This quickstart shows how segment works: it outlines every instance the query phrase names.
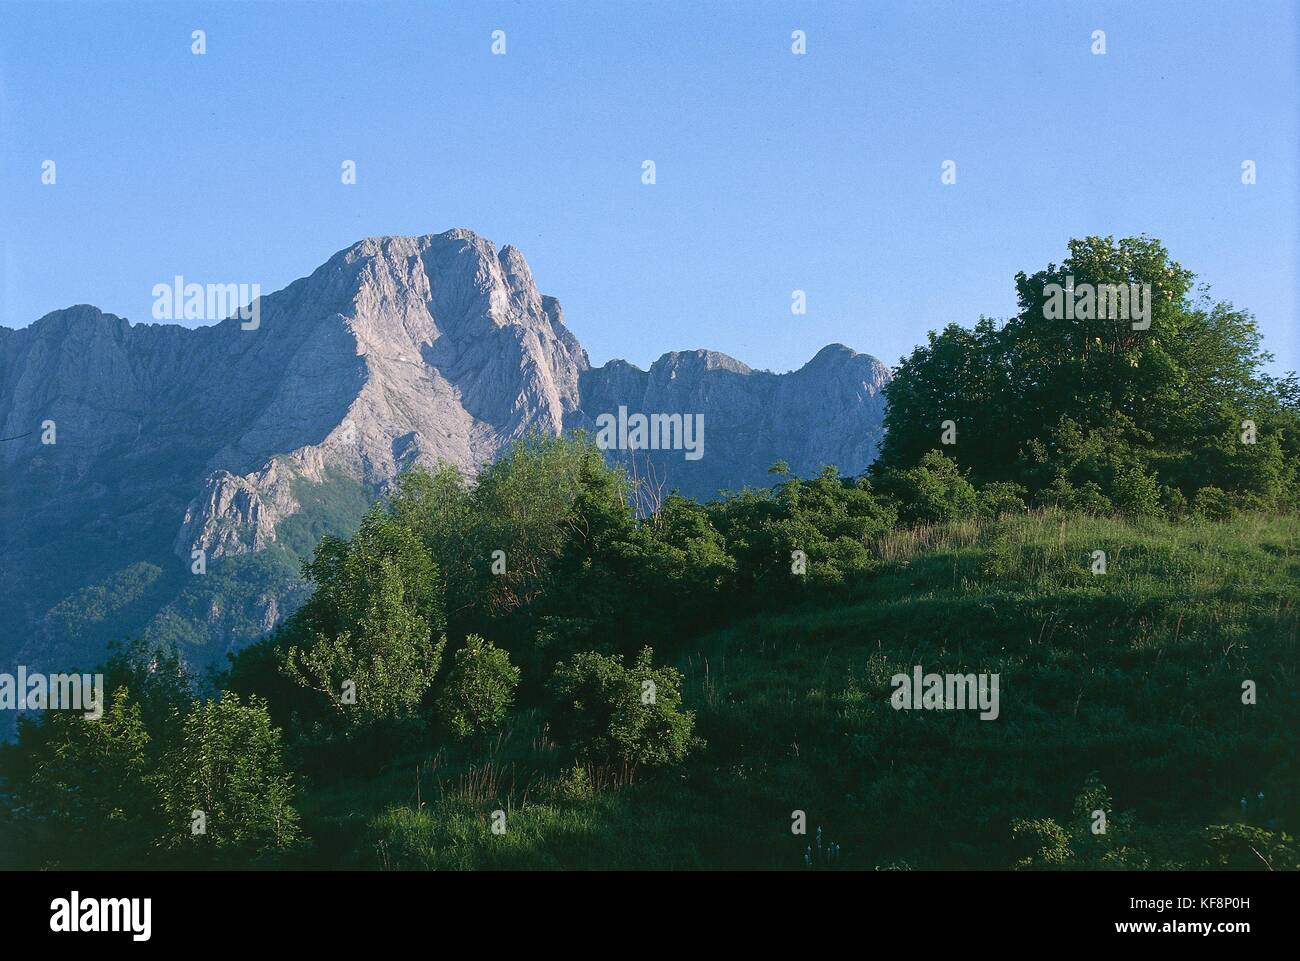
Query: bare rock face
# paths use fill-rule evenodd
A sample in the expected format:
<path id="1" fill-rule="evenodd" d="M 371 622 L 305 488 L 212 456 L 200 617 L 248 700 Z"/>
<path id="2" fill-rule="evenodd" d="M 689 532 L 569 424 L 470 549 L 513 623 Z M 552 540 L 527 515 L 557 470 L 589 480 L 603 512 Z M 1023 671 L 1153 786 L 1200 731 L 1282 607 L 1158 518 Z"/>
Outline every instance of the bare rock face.
<path id="1" fill-rule="evenodd" d="M 513 246 L 497 252 L 490 242 L 462 229 L 436 236 L 368 239 L 338 254 L 308 278 L 263 299 L 260 329 L 249 333 L 232 324 L 229 336 L 292 340 L 295 358 L 259 411 L 210 458 L 204 490 L 188 506 L 174 548 L 179 556 L 201 548 L 212 558 L 265 547 L 274 538 L 277 525 L 299 508 L 293 489 L 299 481 L 320 482 L 328 468 L 380 489 L 406 468 L 447 462 L 471 474 L 495 457 L 504 445 L 534 428 L 556 434 L 578 405 L 578 374 L 588 366 L 585 353 L 562 324 L 557 303 L 538 294 L 526 261 Z"/>
<path id="2" fill-rule="evenodd" d="M 769 481 L 765 468 L 780 458 L 807 474 L 829 462 L 854 473 L 871 463 L 881 436 L 887 369 L 873 358 L 833 344 L 798 371 L 780 375 L 751 369 L 726 355 L 701 350 L 664 354 L 647 372 L 619 360 L 593 370 L 554 298 L 540 294 L 524 255 L 459 228 L 436 236 L 368 238 L 336 254 L 309 276 L 261 299 L 257 329 L 244 329 L 238 316 L 197 330 L 169 324 L 134 324 L 84 305 L 54 312 L 23 329 L 0 328 L 0 575 L 13 589 L 0 604 L 0 636 L 16 638 L 27 650 L 57 644 L 48 625 L 90 636 L 140 623 L 229 622 L 237 610 L 243 627 L 221 627 L 222 648 L 273 624 L 290 609 L 289 599 L 262 584 L 244 598 L 198 599 L 186 578 L 193 550 L 203 550 L 209 562 L 259 554 L 282 539 L 285 522 L 304 510 L 304 494 L 332 482 L 362 503 L 411 466 L 451 463 L 470 476 L 528 431 L 595 430 L 603 413 L 682 414 L 704 418 L 703 456 L 690 461 L 678 450 L 608 453 L 628 463 L 643 454 L 665 485 L 696 497 Z M 108 583 L 122 603 L 70 599 Z M 41 444 L 43 423 L 56 424 L 57 443 Z"/>
<path id="3" fill-rule="evenodd" d="M 175 546 L 176 553 L 183 558 L 199 548 L 212 558 L 265 549 L 275 540 L 276 527 L 280 520 L 297 510 L 298 505 L 279 465 L 274 461 L 265 468 L 246 476 L 238 476 L 222 469 L 206 479 L 204 492 L 187 508 Z"/>

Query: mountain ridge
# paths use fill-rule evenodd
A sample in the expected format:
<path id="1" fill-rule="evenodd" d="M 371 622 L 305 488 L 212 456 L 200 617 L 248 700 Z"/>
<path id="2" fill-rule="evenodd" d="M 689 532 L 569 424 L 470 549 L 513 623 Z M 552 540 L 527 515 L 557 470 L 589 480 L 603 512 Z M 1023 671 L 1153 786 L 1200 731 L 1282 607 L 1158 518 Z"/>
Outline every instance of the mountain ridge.
<path id="1" fill-rule="evenodd" d="M 616 358 L 596 367 L 566 324 L 559 300 L 540 292 L 523 252 L 456 227 L 441 234 L 367 237 L 335 253 L 309 274 L 261 298 L 255 330 L 234 315 L 203 326 L 131 321 L 83 303 L 48 313 L 25 328 L 0 328 L 0 437 L 17 438 L 0 445 L 0 566 L 19 583 L 18 599 L 0 607 L 0 623 L 33 658 L 67 645 L 41 629 L 59 603 L 147 562 L 150 589 L 162 596 L 182 584 L 197 550 L 208 564 L 268 551 L 319 488 L 351 506 L 383 493 L 402 470 L 448 462 L 470 476 L 527 433 L 593 432 L 598 416 L 616 411 L 700 415 L 706 427 L 704 456 L 693 462 L 674 450 L 635 451 L 670 488 L 697 497 L 768 482 L 767 465 L 785 459 L 797 473 L 815 471 L 828 462 L 854 474 L 868 466 L 881 439 L 887 367 L 841 344 L 826 345 L 799 369 L 780 374 L 751 368 L 736 358 L 708 349 L 666 351 L 645 370 Z M 229 597 L 216 611 L 180 616 L 203 640 L 228 649 L 248 639 L 220 625 L 233 608 Z M 280 618 L 289 607 L 272 591 L 247 620 L 264 628 L 267 608 Z M 95 648 L 112 617 L 70 646 Z M 58 429 L 55 444 L 42 445 L 40 426 L 52 420 Z M 314 514 L 297 527 L 323 531 Z M 629 451 L 609 451 L 610 459 L 628 461 Z M 167 603 L 149 619 L 156 627 Z"/>

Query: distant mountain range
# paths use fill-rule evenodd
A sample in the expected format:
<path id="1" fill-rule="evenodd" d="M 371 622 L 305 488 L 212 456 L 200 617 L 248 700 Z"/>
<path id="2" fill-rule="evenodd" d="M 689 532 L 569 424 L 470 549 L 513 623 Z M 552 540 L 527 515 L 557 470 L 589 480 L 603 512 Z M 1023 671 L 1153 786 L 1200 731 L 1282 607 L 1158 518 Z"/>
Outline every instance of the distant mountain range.
<path id="1" fill-rule="evenodd" d="M 214 325 L 134 324 L 84 304 L 48 314 L 24 329 L 0 328 L 0 662 L 58 671 L 98 663 L 109 639 L 141 635 L 178 642 L 195 664 L 221 663 L 224 653 L 268 631 L 303 599 L 298 564 L 325 532 L 350 533 L 367 505 L 405 468 L 447 462 L 471 474 L 533 428 L 551 434 L 582 428 L 596 435 L 602 415 L 702 415 L 703 444 L 697 460 L 678 450 L 637 451 L 638 471 L 696 498 L 772 481 L 766 467 L 780 459 L 804 475 L 831 463 L 850 474 L 869 465 L 881 440 L 887 367 L 842 345 L 825 346 L 804 368 L 783 375 L 754 370 L 728 356 L 704 350 L 667 353 L 645 371 L 618 359 L 596 369 L 565 325 L 559 301 L 538 292 L 523 254 L 458 228 L 436 236 L 367 238 L 332 257 L 310 275 L 260 299 L 255 330 L 235 316 Z M 207 574 L 190 573 L 194 550 L 206 551 Z"/>

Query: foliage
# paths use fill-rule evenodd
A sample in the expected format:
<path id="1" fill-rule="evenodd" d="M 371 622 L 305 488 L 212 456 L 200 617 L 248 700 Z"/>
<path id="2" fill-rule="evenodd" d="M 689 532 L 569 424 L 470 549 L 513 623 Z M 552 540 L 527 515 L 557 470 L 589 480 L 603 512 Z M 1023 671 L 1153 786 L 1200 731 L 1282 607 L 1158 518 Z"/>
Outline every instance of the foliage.
<path id="1" fill-rule="evenodd" d="M 888 388 L 887 434 L 873 472 L 881 474 L 913 468 L 941 444 L 941 421 L 955 421 L 958 441 L 942 448 L 977 484 L 1011 479 L 1059 504 L 1071 493 L 1096 485 L 1101 497 L 1087 495 L 1090 510 L 1102 507 L 1102 496 L 1120 511 L 1140 517 L 1162 512 L 1152 487 L 1170 486 L 1187 495 L 1211 485 L 1246 499 L 1257 509 L 1295 507 L 1300 501 L 1300 420 L 1294 375 L 1274 380 L 1260 369 L 1272 357 L 1261 349 L 1258 329 L 1251 315 L 1193 290 L 1193 275 L 1174 261 L 1158 241 L 1145 237 L 1120 239 L 1091 237 L 1072 241 L 1064 263 L 1015 277 L 1020 311 L 1001 326 L 983 317 L 970 330 L 951 323 L 904 359 Z M 1150 322 L 1083 311 L 1069 319 L 1051 312 L 1052 288 L 1151 285 Z M 1254 437 L 1244 441 L 1246 424 L 1254 424 Z"/>
<path id="2" fill-rule="evenodd" d="M 335 731 L 364 730 L 379 725 L 415 721 L 438 669 L 445 640 L 437 639 L 445 623 L 436 565 L 413 532 L 379 509 L 368 514 L 356 536 L 349 541 L 326 537 L 305 570 L 317 589 L 311 600 L 296 614 L 288 632 L 291 639 L 301 639 L 302 646 L 292 642 L 285 653 L 284 671 L 292 681 L 316 695 L 313 711 L 306 716 Z"/>
<path id="3" fill-rule="evenodd" d="M 934 523 L 973 515 L 979 511 L 980 501 L 976 491 L 954 460 L 936 450 L 926 452 L 914 468 L 881 472 L 879 483 L 883 491 L 892 496 L 899 505 L 899 519 L 910 523 Z"/>
<path id="4" fill-rule="evenodd" d="M 1194 516 L 1208 520 L 1224 520 L 1230 517 L 1232 512 L 1227 494 L 1219 488 L 1214 486 L 1207 486 L 1198 491 L 1192 503 L 1192 512 Z"/>
<path id="5" fill-rule="evenodd" d="M 196 848 L 208 856 L 253 855 L 290 846 L 299 837 L 298 816 L 290 803 L 293 791 L 289 774 L 284 770 L 280 732 L 271 723 L 264 704 L 256 700 L 244 705 L 236 694 L 230 693 L 195 705 L 185 718 L 175 717 L 174 724 L 181 732 L 178 744 L 165 758 L 160 788 L 165 828 L 160 842 L 163 846 Z"/>
<path id="6" fill-rule="evenodd" d="M 652 668 L 653 651 L 646 647 L 630 669 L 619 658 L 586 651 L 557 666 L 552 684 L 561 709 L 556 718 L 556 728 L 582 758 L 623 764 L 630 768 L 660 766 L 678 763 L 703 743 L 693 735 L 694 713 L 681 710 L 681 673 L 670 667 Z"/>
<path id="7" fill-rule="evenodd" d="M 1020 869 L 1148 870 L 1157 869 L 1246 870 L 1300 870 L 1300 847 L 1290 835 L 1246 824 L 1212 825 L 1196 830 L 1160 830 L 1143 825 L 1133 812 L 1112 813 L 1112 803 L 1104 787 L 1093 774 L 1075 801 L 1073 815 L 1065 828 L 1052 819 L 1016 819 L 1012 825 L 1012 837 L 1031 851 L 1014 865 Z M 1104 831 L 1095 829 L 1097 810 L 1105 811 Z"/>
<path id="8" fill-rule="evenodd" d="M 52 851 L 79 851 L 77 866 L 123 868 L 149 843 L 156 830 L 158 798 L 151 777 L 150 739 L 138 705 L 125 687 L 115 689 L 99 720 L 79 712 L 48 711 L 41 722 L 25 722 L 20 728 L 19 749 L 10 760 L 14 766 L 8 771 L 18 807 L 31 827 L 32 858 L 42 860 Z M 62 866 L 56 854 L 53 866 Z"/>
<path id="9" fill-rule="evenodd" d="M 184 644 L 136 643 L 113 655 L 105 669 L 112 698 L 99 725 L 57 712 L 21 726 L 19 743 L 0 756 L 12 797 L 0 807 L 0 855 L 31 864 L 109 866 L 162 857 L 184 865 L 290 856 L 312 866 L 415 868 L 530 867 L 797 868 L 813 861 L 811 840 L 789 833 L 791 798 L 834 840 L 835 864 L 850 868 L 1296 868 L 1296 710 L 1293 671 L 1300 536 L 1300 380 L 1269 377 L 1250 315 L 1193 293 L 1192 278 L 1151 238 L 1075 240 L 1064 264 L 1017 278 L 1020 312 L 1004 324 L 949 325 L 904 361 L 889 391 L 888 433 L 878 466 L 856 478 L 829 467 L 806 479 L 775 463 L 770 488 L 742 490 L 703 504 L 676 495 L 652 496 L 584 436 L 524 438 L 472 480 L 447 467 L 405 473 L 350 538 L 324 536 L 303 573 L 314 594 L 273 636 L 238 651 L 215 700 L 184 670 Z M 889 701 L 893 676 L 925 671 L 997 674 L 1005 702 L 996 722 L 962 711 L 895 711 Z M 1044 289 L 1069 277 L 1077 283 L 1151 283 L 1154 296 L 1149 330 L 1109 318 L 1044 316 Z M 364 493 L 336 483 L 314 492 L 340 534 Z M 95 625 L 112 622 L 111 597 L 87 593 Z M 209 834 L 190 834 L 194 809 L 206 811 Z M 957 421 L 956 444 L 941 443 L 940 423 Z M 305 523 L 287 532 L 305 543 L 319 532 Z M 1257 700 L 1243 699 L 1243 678 L 1258 686 Z M 233 566 L 221 599 L 240 587 Z M 6 853 L 4 837 L 32 839 Z"/>
<path id="10" fill-rule="evenodd" d="M 163 685 L 139 699 L 126 686 L 116 686 L 102 717 L 95 719 L 78 712 L 48 711 L 40 721 L 24 723 L 18 745 L 5 754 L 5 773 L 16 788 L 12 813 L 25 840 L 17 856 L 21 863 L 45 867 L 129 868 L 151 862 L 190 863 L 220 857 L 240 861 L 289 847 L 298 839 L 298 815 L 291 805 L 291 781 L 284 767 L 279 734 L 260 701 L 241 706 L 238 696 L 227 693 L 217 700 L 173 706 L 164 720 L 141 706 L 156 708 L 178 688 Z M 205 834 L 191 834 L 195 811 L 203 811 Z"/>
<path id="11" fill-rule="evenodd" d="M 455 652 L 453 666 L 446 680 L 438 702 L 439 720 L 459 737 L 488 733 L 500 727 L 514 698 L 520 675 L 519 668 L 511 664 L 507 653 L 477 635 L 470 635 L 463 646 Z"/>
<path id="12" fill-rule="evenodd" d="M 1021 514 L 1027 511 L 1026 497 L 1028 492 L 1022 485 L 1012 482 L 995 481 L 984 485 L 978 492 L 980 516 L 995 519 L 1007 514 Z"/>

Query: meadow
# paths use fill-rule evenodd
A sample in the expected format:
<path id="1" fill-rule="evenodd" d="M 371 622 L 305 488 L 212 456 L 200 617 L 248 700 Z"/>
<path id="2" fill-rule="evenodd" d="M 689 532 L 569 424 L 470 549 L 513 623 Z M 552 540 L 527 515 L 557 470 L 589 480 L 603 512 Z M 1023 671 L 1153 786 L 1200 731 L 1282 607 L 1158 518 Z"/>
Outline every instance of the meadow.
<path id="1" fill-rule="evenodd" d="M 705 636 L 677 661 L 705 748 L 671 776 L 636 778 L 608 766 L 565 767 L 537 709 L 522 713 L 494 738 L 469 747 L 412 753 L 374 780 L 309 789 L 302 804 L 304 825 L 333 865 L 390 868 L 765 868 L 1004 868 L 1023 864 L 1125 868 L 1297 866 L 1296 828 L 1297 630 L 1300 625 L 1300 517 L 1250 516 L 1224 522 L 1127 521 L 1046 511 L 994 520 L 964 520 L 890 533 L 872 546 L 880 566 L 856 596 L 832 606 L 757 616 Z M 898 712 L 889 705 L 889 678 L 918 664 L 938 670 L 999 672 L 1002 679 L 1002 716 L 990 723 L 960 712 Z M 1107 834 L 1092 835 L 1090 813 L 1098 805 L 1110 812 Z M 792 835 L 792 811 L 807 812 L 808 834 Z M 1107 550 L 1107 574 L 1091 574 L 1092 552 Z M 490 833 L 494 810 L 507 811 L 507 834 Z M 1257 703 L 1242 704 L 1242 682 L 1257 683 Z M 818 828 L 824 850 L 840 845 L 835 862 L 817 858 Z"/>

